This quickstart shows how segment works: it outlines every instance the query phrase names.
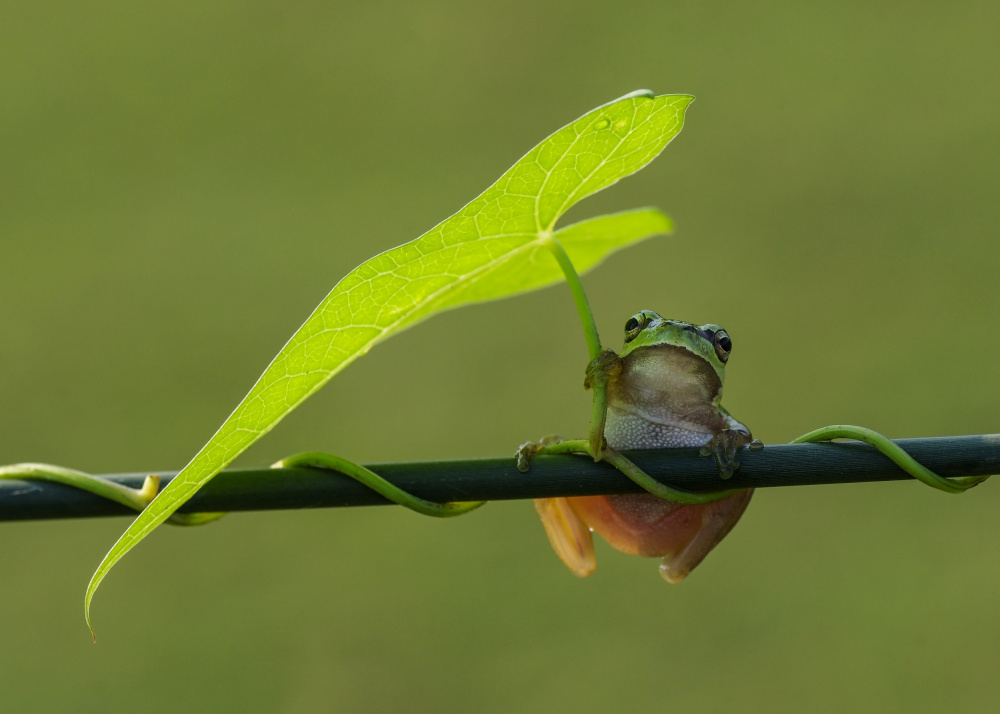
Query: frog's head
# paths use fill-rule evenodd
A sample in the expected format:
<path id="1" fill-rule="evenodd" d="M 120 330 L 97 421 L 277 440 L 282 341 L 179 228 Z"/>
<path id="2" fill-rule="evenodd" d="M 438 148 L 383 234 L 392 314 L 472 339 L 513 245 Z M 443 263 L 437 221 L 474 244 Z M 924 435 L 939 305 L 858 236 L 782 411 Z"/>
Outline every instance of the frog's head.
<path id="1" fill-rule="evenodd" d="M 622 357 L 639 348 L 667 345 L 684 349 L 705 361 L 714 369 L 721 382 L 724 382 L 725 366 L 732 349 L 731 339 L 723 328 L 715 324 L 695 325 L 681 321 L 666 319 L 651 310 L 643 310 L 630 317 L 625 324 L 625 343 L 621 353 Z"/>

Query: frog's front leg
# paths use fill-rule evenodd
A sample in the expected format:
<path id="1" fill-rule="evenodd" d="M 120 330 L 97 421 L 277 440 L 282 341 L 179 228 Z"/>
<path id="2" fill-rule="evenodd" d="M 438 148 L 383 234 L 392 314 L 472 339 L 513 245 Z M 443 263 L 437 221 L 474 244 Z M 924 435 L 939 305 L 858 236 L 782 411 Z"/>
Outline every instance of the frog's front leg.
<path id="1" fill-rule="evenodd" d="M 746 446 L 755 451 L 763 448 L 762 442 L 753 438 L 748 428 L 719 407 L 719 411 L 723 415 L 726 422 L 726 428 L 715 433 L 709 441 L 699 450 L 702 456 L 714 456 L 719 469 L 720 476 L 724 479 L 730 478 L 739 468 L 739 462 L 737 454 L 740 447 Z"/>

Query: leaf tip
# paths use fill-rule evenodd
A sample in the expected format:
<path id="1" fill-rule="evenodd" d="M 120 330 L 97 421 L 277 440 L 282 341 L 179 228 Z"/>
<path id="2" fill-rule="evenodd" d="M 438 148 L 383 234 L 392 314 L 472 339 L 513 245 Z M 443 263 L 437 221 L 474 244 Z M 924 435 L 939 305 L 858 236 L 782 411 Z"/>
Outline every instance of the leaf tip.
<path id="1" fill-rule="evenodd" d="M 91 610 L 92 599 L 104 575 L 101 569 L 104 565 L 103 563 L 94 574 L 89 582 L 85 596 L 85 621 L 95 644 L 97 641 L 96 631 L 92 623 Z"/>
<path id="2" fill-rule="evenodd" d="M 696 99 L 694 95 L 686 94 L 673 94 L 671 95 L 663 95 L 664 97 L 668 97 L 673 101 L 671 102 L 682 115 L 690 105 Z"/>
<path id="3" fill-rule="evenodd" d="M 656 214 L 656 218 L 660 225 L 660 235 L 669 235 L 673 233 L 675 229 L 675 224 L 670 216 L 658 210 L 654 209 Z"/>
<path id="4" fill-rule="evenodd" d="M 85 605 L 85 617 L 86 623 L 92 637 L 93 643 L 96 644 L 97 640 L 96 632 L 92 624 L 89 608 L 89 600 Z"/>

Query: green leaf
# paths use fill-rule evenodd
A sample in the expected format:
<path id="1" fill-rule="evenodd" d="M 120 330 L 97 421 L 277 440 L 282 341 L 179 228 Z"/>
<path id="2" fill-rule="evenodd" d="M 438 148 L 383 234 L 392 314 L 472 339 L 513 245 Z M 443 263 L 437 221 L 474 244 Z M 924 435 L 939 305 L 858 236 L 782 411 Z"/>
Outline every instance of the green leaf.
<path id="1" fill-rule="evenodd" d="M 120 558 L 193 495 L 204 484 L 342 369 L 382 340 L 442 310 L 539 288 L 562 280 L 561 270 L 547 249 L 556 221 L 575 203 L 633 173 L 655 158 L 682 128 L 685 109 L 694 98 L 687 95 L 658 96 L 640 90 L 594 110 L 543 140 L 476 199 L 421 237 L 372 258 L 344 277 L 285 345 L 241 403 L 197 455 L 135 520 L 102 561 L 88 587 L 84 608 L 90 626 L 90 602 L 103 577 Z M 625 245 L 671 229 L 667 218 L 651 208 L 583 221 L 555 233 L 580 271 L 594 266 L 609 253 Z"/>

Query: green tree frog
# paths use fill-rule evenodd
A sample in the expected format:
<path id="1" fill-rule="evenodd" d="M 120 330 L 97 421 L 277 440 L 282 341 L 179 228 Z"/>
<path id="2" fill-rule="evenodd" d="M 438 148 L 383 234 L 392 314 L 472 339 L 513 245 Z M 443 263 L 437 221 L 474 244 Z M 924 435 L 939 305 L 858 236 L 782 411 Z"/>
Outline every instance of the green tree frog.
<path id="1" fill-rule="evenodd" d="M 618 454 L 618 450 L 700 447 L 703 455 L 715 456 L 722 478 L 728 478 L 738 468 L 737 449 L 746 444 L 759 449 L 748 428 L 731 416 L 721 405 L 726 364 L 732 351 L 731 337 L 717 324 L 696 325 L 666 318 L 645 309 L 628 319 L 625 325 L 625 345 L 620 355 L 606 349 L 589 364 L 585 386 L 590 389 L 597 380 L 604 380 L 607 390 L 607 408 L 604 435 L 606 443 L 602 457 L 622 468 L 621 462 L 638 469 Z M 737 491 L 723 497 L 705 497 L 701 503 L 679 503 L 653 494 L 635 494 L 537 499 L 535 505 L 554 550 L 574 574 L 583 578 L 593 572 L 596 566 L 591 530 L 597 531 L 613 547 L 625 553 L 661 558 L 660 575 L 673 584 L 687 576 L 737 523 L 752 497 L 753 489 Z M 540 445 L 526 444 L 518 452 L 519 469 L 526 470 L 527 460 L 533 453 L 569 451 L 554 440 Z"/>

